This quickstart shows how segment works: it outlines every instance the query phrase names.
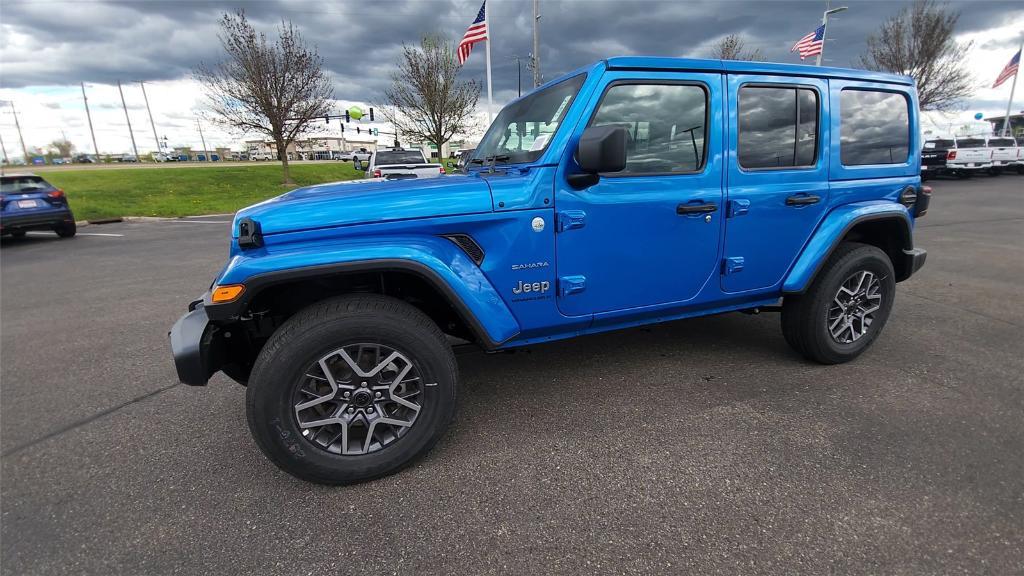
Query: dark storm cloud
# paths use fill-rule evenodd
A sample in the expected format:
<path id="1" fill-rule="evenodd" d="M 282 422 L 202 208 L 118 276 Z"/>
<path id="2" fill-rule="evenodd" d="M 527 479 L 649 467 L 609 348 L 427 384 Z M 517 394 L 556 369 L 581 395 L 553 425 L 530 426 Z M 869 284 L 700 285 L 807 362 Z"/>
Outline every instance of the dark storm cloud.
<path id="1" fill-rule="evenodd" d="M 441 32 L 457 40 L 479 7 L 479 0 L 322 2 L 316 1 L 203 2 L 190 0 L 117 2 L 13 1 L 4 3 L 0 40 L 1 85 L 5 87 L 86 82 L 111 83 L 117 80 L 164 80 L 188 77 L 198 62 L 216 60 L 221 52 L 216 35 L 218 14 L 243 7 L 254 25 L 271 34 L 282 18 L 293 21 L 324 58 L 335 82 L 336 97 L 342 100 L 378 100 L 404 42 L 416 42 L 424 33 Z M 728 33 L 742 33 L 751 48 L 758 48 L 771 60 L 796 62 L 788 50 L 795 40 L 815 27 L 823 5 L 819 2 L 711 1 L 542 1 L 542 70 L 548 79 L 607 56 L 629 54 L 702 57 L 714 40 Z M 492 51 L 495 98 L 499 103 L 515 96 L 517 77 L 513 55 L 526 56 L 531 50 L 531 3 L 492 0 L 489 8 L 494 40 Z M 830 26 L 827 64 L 850 66 L 864 47 L 864 38 L 876 29 L 883 18 L 899 10 L 901 3 L 850 1 L 850 9 Z M 969 32 L 996 26 L 1024 11 L 1015 4 L 1000 2 L 965 2 L 952 4 L 962 11 L 959 32 Z M 478 46 L 463 72 L 469 78 L 484 79 L 482 46 Z M 522 69 L 524 88 L 531 85 L 530 71 Z"/>

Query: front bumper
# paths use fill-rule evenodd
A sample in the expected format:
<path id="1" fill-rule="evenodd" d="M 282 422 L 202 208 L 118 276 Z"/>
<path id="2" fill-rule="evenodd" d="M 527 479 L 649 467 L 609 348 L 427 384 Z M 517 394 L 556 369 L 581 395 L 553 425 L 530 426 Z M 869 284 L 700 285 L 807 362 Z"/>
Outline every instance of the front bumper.
<path id="1" fill-rule="evenodd" d="M 206 385 L 210 376 L 219 369 L 222 363 L 224 346 L 217 327 L 211 324 L 201 299 L 190 304 L 189 311 L 176 322 L 169 333 L 171 347 L 178 378 L 184 384 L 192 386 L 201 386 Z"/>

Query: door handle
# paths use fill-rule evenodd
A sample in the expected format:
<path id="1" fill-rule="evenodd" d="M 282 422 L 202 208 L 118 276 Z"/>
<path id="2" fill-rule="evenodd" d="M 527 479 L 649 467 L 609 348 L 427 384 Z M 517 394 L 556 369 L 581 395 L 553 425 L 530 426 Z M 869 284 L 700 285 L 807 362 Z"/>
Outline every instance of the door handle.
<path id="1" fill-rule="evenodd" d="M 716 211 L 718 207 L 716 203 L 705 203 L 701 203 L 679 204 L 677 207 L 677 215 L 683 215 L 708 214 Z"/>
<path id="2" fill-rule="evenodd" d="M 820 196 L 814 195 L 802 195 L 798 194 L 786 198 L 785 203 L 786 206 L 802 206 L 816 204 L 821 200 Z"/>

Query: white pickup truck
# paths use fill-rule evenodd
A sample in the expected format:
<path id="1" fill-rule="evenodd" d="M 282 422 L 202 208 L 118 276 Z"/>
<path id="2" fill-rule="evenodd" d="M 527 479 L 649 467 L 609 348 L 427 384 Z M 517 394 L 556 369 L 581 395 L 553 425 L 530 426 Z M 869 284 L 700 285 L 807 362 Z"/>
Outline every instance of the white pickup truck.
<path id="1" fill-rule="evenodd" d="M 377 151 L 371 154 L 366 170 L 366 178 L 383 178 L 387 179 L 408 178 L 434 178 L 445 175 L 444 166 L 438 163 L 429 163 L 421 151 L 417 150 L 408 150 L 397 149 L 393 150 Z"/>
<path id="2" fill-rule="evenodd" d="M 965 137 L 954 139 L 954 146 L 947 154 L 946 171 L 961 177 L 968 177 L 983 171 L 989 171 L 992 167 L 992 150 L 988 148 L 984 137 Z"/>
<path id="3" fill-rule="evenodd" d="M 1014 138 L 1010 137 L 1003 137 L 991 136 L 987 138 L 987 147 L 991 149 L 992 159 L 991 173 L 998 174 L 1004 169 L 1010 169 L 1015 168 L 1018 162 L 1019 150 L 1018 145 Z"/>

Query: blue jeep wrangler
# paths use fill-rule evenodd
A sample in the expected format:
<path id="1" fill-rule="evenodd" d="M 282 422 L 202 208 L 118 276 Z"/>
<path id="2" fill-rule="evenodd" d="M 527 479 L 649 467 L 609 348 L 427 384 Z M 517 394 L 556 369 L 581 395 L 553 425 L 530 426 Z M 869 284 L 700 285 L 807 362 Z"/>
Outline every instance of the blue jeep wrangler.
<path id="1" fill-rule="evenodd" d="M 896 285 L 922 267 L 926 252 L 913 246 L 913 222 L 927 211 L 930 190 L 921 186 L 917 96 L 910 78 L 854 70 L 732 61 L 624 57 L 605 60 L 552 81 L 504 107 L 483 137 L 463 175 L 427 180 L 341 182 L 301 188 L 239 211 L 234 220 L 229 261 L 206 294 L 174 325 L 170 337 L 179 378 L 188 385 L 203 385 L 218 370 L 246 386 L 249 429 L 265 455 L 288 473 L 318 483 L 348 484 L 393 473 L 427 451 L 441 437 L 455 410 L 458 370 L 451 344 L 464 340 L 494 351 L 638 325 L 731 311 L 780 310 L 784 339 L 807 359 L 832 365 L 856 358 L 880 335 L 893 306 Z"/>

